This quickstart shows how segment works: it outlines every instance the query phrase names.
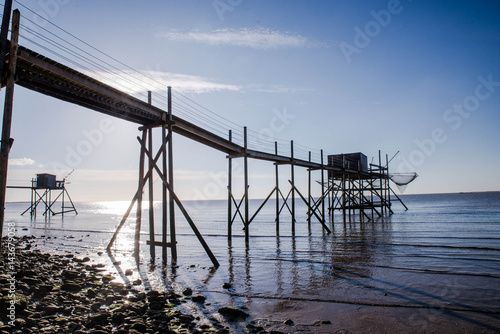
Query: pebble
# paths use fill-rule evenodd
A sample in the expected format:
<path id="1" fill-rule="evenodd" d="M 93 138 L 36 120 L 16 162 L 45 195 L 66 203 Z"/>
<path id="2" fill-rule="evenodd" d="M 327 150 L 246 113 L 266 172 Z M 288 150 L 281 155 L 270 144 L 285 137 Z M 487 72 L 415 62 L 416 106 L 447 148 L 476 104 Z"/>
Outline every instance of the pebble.
<path id="1" fill-rule="evenodd" d="M 193 333 L 202 331 L 228 333 L 224 326 L 214 321 L 210 326 L 192 315 L 183 313 L 176 309 L 173 300 L 179 304 L 185 301 L 173 292 L 165 293 L 153 290 L 146 293 L 136 290 L 114 281 L 116 277 L 108 273 L 102 274 L 94 270 L 105 265 L 86 265 L 82 263 L 91 261 L 89 257 L 77 258 L 73 254 L 53 255 L 31 250 L 26 246 L 36 242 L 35 238 L 16 238 L 17 246 L 15 267 L 13 271 L 18 273 L 16 300 L 16 312 L 22 316 L 16 319 L 14 328 L 6 325 L 9 320 L 4 312 L 0 312 L 0 333 L 39 333 L 43 334 L 54 333 L 96 334 L 109 333 L 164 333 L 168 332 Z M 3 291 L 8 291 L 10 276 L 0 272 L 0 297 L 5 296 Z M 8 307 L 10 299 L 0 298 L 0 310 Z M 5 269 L 8 260 L 5 252 L 0 259 L 0 267 Z M 202 303 L 206 297 L 199 295 L 192 297 Z M 184 295 L 192 295 L 192 290 L 188 288 L 184 290 Z M 241 310 L 237 315 L 244 317 L 249 316 Z M 139 279 L 132 283 L 139 286 L 143 282 Z M 7 247 L 2 247 L 2 251 L 6 251 Z"/>
<path id="2" fill-rule="evenodd" d="M 249 314 L 239 309 L 234 307 L 230 307 L 226 306 L 227 307 L 223 307 L 219 308 L 218 312 L 222 315 L 228 317 L 226 318 L 235 319 L 241 318 L 242 319 L 248 318 Z"/>
<path id="3" fill-rule="evenodd" d="M 191 298 L 192 300 L 193 301 L 197 303 L 204 303 L 206 299 L 206 297 L 202 295 L 196 295 Z"/>

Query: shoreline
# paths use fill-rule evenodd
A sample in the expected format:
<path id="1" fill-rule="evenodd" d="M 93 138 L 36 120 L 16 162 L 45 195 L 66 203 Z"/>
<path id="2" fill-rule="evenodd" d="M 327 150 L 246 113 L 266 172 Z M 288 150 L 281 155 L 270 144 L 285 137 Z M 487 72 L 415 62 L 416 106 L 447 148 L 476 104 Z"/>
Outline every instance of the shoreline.
<path id="1" fill-rule="evenodd" d="M 89 257 L 79 258 L 70 253 L 65 255 L 42 253 L 39 249 L 32 250 L 37 237 L 24 236 L 24 237 L 4 237 L 3 242 L 1 264 L 4 270 L 0 277 L 0 300 L 1 316 L 0 333 L 99 333 L 195 333 L 199 332 L 222 333 L 230 332 L 224 321 L 243 321 L 248 315 L 244 311 L 229 307 L 219 308 L 220 317 L 207 320 L 180 310 L 185 303 L 204 304 L 206 299 L 203 295 L 193 293 L 189 287 L 180 294 L 173 291 L 159 291 L 155 290 L 143 291 L 135 287 L 143 283 L 136 279 L 131 286 L 116 281 L 117 277 L 109 273 L 104 264 L 89 264 Z M 11 257 L 13 245 L 15 249 L 15 258 Z M 255 329 L 248 332 L 260 332 Z"/>
<path id="2" fill-rule="evenodd" d="M 231 255 L 226 266 L 216 270 L 206 265 L 206 259 L 163 268 L 151 264 L 146 255 L 137 267 L 129 252 L 108 253 L 94 243 L 92 247 L 78 248 L 90 235 L 50 235 L 32 236 L 29 228 L 19 228 L 13 240 L 16 244 L 14 263 L 18 293 L 24 296 L 19 298 L 17 328 L 13 331 L 6 317 L 1 318 L 0 334 L 12 332 L 17 333 L 191 333 L 201 332 L 216 333 L 382 333 L 386 332 L 427 333 L 459 332 L 470 333 L 500 333 L 500 312 L 494 308 L 485 313 L 471 311 L 481 309 L 468 303 L 463 309 L 453 309 L 458 302 L 448 296 L 456 295 L 459 291 L 440 285 L 445 289 L 437 293 L 430 290 L 419 290 L 408 282 L 403 291 L 384 289 L 360 278 L 362 273 L 349 270 L 360 293 L 372 294 L 371 305 L 368 298 L 357 303 L 349 289 L 339 289 L 341 298 L 332 299 L 302 295 L 296 289 L 294 294 L 282 294 L 267 285 L 272 274 L 264 264 L 272 264 L 247 255 L 247 250 L 236 241 L 227 252 Z M 296 276 L 284 276 L 290 272 L 280 267 L 280 284 L 287 284 L 302 277 L 310 277 L 294 287 L 311 291 L 306 285 L 315 284 L 314 277 L 302 271 Z M 0 279 L 1 307 L 7 309 L 9 280 L 6 269 Z M 412 291 L 431 296 L 434 302 L 414 301 L 409 302 Z M 279 265 L 292 264 L 291 270 L 311 270 L 311 266 L 296 266 L 285 257 Z M 408 302 L 397 305 L 386 301 L 405 291 L 399 298 Z M 260 240 L 252 249 L 257 250 L 263 246 L 274 246 Z M 340 270 L 348 270 L 335 265 L 331 274 L 338 275 Z M 1 268 L 8 268 L 8 257 L 4 256 Z M 355 248 L 353 254 L 361 261 L 359 249 Z M 372 302 L 376 296 L 383 302 L 377 305 Z M 221 286 L 224 281 L 232 285 L 228 289 Z M 394 277 L 394 283 L 405 285 L 401 280 Z M 387 272 L 385 268 L 377 277 L 382 278 Z M 258 282 L 262 282 L 258 289 L 251 288 Z M 339 282 L 345 282 L 348 277 L 346 273 Z M 460 283 L 445 279 L 456 287 Z M 281 249 L 288 249 L 281 240 Z M 237 273 L 247 276 L 231 276 Z M 30 332 L 32 325 L 37 327 Z"/>
<path id="3" fill-rule="evenodd" d="M 165 292 L 146 287 L 140 279 L 132 280 L 126 284 L 119 282 L 121 274 L 131 278 L 132 273 L 127 270 L 123 273 L 114 273 L 103 263 L 92 263 L 89 257 L 67 251 L 63 254 L 50 254 L 37 249 L 37 242 L 45 238 L 25 235 L 21 237 L 4 237 L 2 241 L 2 256 L 0 260 L 0 267 L 4 269 L 0 277 L 0 334 L 61 333 L 90 334 L 191 333 L 267 333 L 278 334 L 302 332 L 311 333 L 320 328 L 322 333 L 332 324 L 329 320 L 323 320 L 307 325 L 296 324 L 290 319 L 279 321 L 264 318 L 252 319 L 246 307 L 235 307 L 229 299 L 226 306 L 216 306 L 215 310 L 205 294 L 194 292 L 190 287 L 184 287 L 178 292 L 172 287 Z M 14 258 L 11 258 L 11 246 L 15 247 Z M 230 283 L 222 289 L 230 289 Z M 120 260 L 113 264 L 120 266 Z M 111 255 L 110 260 L 115 261 Z"/>

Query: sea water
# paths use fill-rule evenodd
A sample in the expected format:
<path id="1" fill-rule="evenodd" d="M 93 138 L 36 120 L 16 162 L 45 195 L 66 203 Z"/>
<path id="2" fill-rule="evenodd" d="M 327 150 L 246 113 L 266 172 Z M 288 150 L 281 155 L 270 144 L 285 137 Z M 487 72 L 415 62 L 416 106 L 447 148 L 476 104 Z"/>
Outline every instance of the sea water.
<path id="1" fill-rule="evenodd" d="M 6 221 L 15 223 L 18 235 L 33 235 L 40 238 L 38 247 L 46 252 L 61 253 L 70 252 L 91 257 L 93 262 L 105 262 L 126 284 L 139 277 L 145 289 L 167 289 L 189 287 L 206 296 L 214 313 L 218 305 L 229 304 L 247 309 L 253 318 L 279 322 L 288 317 L 294 317 L 297 332 L 302 324 L 305 331 L 314 331 L 313 321 L 326 319 L 341 327 L 364 331 L 377 331 L 377 318 L 385 318 L 388 326 L 409 331 L 450 329 L 457 324 L 468 330 L 500 331 L 500 192 L 446 194 L 406 195 L 401 196 L 409 211 L 393 198 L 393 214 L 367 220 L 353 214 L 350 221 L 344 222 L 339 212 L 334 213 L 333 222 L 327 221 L 328 233 L 314 217 L 307 223 L 305 205 L 297 201 L 295 230 L 292 234 L 291 216 L 285 207 L 280 217 L 278 234 L 275 218 L 275 202 L 269 201 L 249 226 L 249 243 L 245 242 L 243 225 L 237 212 L 232 228 L 232 239 L 227 238 L 227 201 L 183 202 L 191 218 L 221 266 L 214 271 L 212 263 L 180 211 L 176 209 L 177 266 L 162 267 L 161 248 L 156 246 L 155 265 L 151 265 L 150 249 L 145 242 L 150 239 L 148 203 L 144 203 L 141 233 L 141 261 L 138 265 L 132 258 L 136 213 L 134 209 L 124 225 L 109 257 L 104 251 L 130 202 L 104 202 L 74 203 L 79 213 L 45 217 L 40 209 L 35 219 L 28 214 L 20 215 L 30 203 L 6 203 Z M 161 240 L 162 204 L 155 203 L 155 241 Z M 263 200 L 250 200 L 250 216 L 260 205 Z M 135 269 L 132 277 L 121 274 L 128 268 Z M 231 289 L 221 288 L 223 283 L 231 283 Z M 351 320 L 359 315 L 359 323 L 355 326 Z M 168 250 L 168 264 L 172 260 Z"/>

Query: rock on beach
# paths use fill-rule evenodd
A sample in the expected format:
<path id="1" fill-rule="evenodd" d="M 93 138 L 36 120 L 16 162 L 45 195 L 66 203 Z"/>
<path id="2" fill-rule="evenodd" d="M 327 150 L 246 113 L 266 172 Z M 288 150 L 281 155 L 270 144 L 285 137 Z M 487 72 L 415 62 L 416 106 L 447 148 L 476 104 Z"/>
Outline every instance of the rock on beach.
<path id="1" fill-rule="evenodd" d="M 1 268 L 10 268 L 0 275 L 0 334 L 9 333 L 48 333 L 190 333 L 205 332 L 208 328 L 205 322 L 201 329 L 195 316 L 177 311 L 172 300 L 178 300 L 178 295 L 156 291 L 141 292 L 114 281 L 116 277 L 102 273 L 92 266 L 85 265 L 86 258 L 82 261 L 71 256 L 46 254 L 36 251 L 27 251 L 25 245 L 36 242 L 30 237 L 17 238 L 16 258 L 11 264 L 7 258 L 6 247 L 2 247 L 3 253 L 0 262 Z M 15 320 L 9 319 L 7 309 L 10 305 L 9 287 L 15 280 Z M 225 329 L 208 326 L 209 331 L 214 333 L 227 331 Z M 17 273 L 12 280 L 8 272 Z"/>
<path id="2" fill-rule="evenodd" d="M 118 334 L 149 333 L 218 333 L 222 334 L 231 333 L 230 324 L 246 322 L 247 333 L 271 333 L 271 329 L 253 325 L 248 313 L 238 308 L 226 306 L 217 307 L 209 311 L 205 308 L 212 304 L 205 301 L 206 297 L 190 288 L 184 288 L 181 295 L 171 291 L 162 292 L 154 290 L 140 291 L 142 280 L 132 280 L 129 285 L 116 281 L 116 277 L 106 271 L 104 263 L 92 264 L 87 256 L 81 259 L 70 253 L 58 254 L 42 253 L 36 246 L 37 238 L 33 236 L 14 237 L 16 245 L 15 261 L 9 261 L 6 248 L 2 247 L 0 262 L 1 268 L 9 268 L 0 273 L 0 333 L 31 334 L 37 333 L 47 334 L 58 333 L 95 334 L 114 333 Z M 15 292 L 15 319 L 11 320 L 6 312 L 11 302 L 10 288 L 13 281 Z M 218 314 L 227 321 L 212 316 L 202 319 L 194 313 L 190 314 L 185 312 L 195 307 L 201 308 L 205 314 Z M 131 269 L 124 273 L 128 277 L 134 274 Z M 229 282 L 223 289 L 230 288 Z M 238 324 L 239 332 L 243 329 Z M 2 242 L 6 243 L 6 237 Z"/>

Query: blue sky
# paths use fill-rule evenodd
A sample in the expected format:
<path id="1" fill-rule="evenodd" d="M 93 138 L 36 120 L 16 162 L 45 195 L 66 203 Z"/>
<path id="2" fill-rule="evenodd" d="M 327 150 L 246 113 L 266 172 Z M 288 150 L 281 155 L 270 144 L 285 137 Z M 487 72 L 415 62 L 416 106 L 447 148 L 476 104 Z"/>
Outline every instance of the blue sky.
<path id="1" fill-rule="evenodd" d="M 253 0 L 157 1 L 21 0 L 12 6 L 21 10 L 25 26 L 47 35 L 46 29 L 121 70 L 104 72 L 90 67 L 79 70 L 115 85 L 127 75 L 142 84 L 119 86 L 144 100 L 147 88 L 155 92 L 153 103 L 162 106 L 166 85 L 174 88 L 174 113 L 207 123 L 223 136 L 231 126 L 237 137 L 245 124 L 252 134 L 256 148 L 270 146 L 261 140 L 265 134 L 278 138 L 281 152 L 288 153 L 290 140 L 294 140 L 297 155 L 305 159 L 310 149 L 316 162 L 321 149 L 330 154 L 362 151 L 371 160 L 380 150 L 390 158 L 399 151 L 390 166 L 393 171 L 415 171 L 421 176 L 406 188 L 406 193 L 500 190 L 500 181 L 494 177 L 500 163 L 499 135 L 500 77 L 500 3 L 495 1 L 458 1 L 448 2 L 416 1 L 259 1 Z M 75 200 L 130 200 L 136 189 L 139 146 L 135 138 L 139 133 L 135 125 L 16 87 L 12 136 L 15 140 L 11 153 L 9 185 L 25 185 L 37 172 L 53 172 L 62 178 L 74 168 L 69 189 Z M 182 199 L 225 198 L 227 162 L 224 154 L 175 136 L 176 189 Z M 253 161 L 250 165 L 250 195 L 255 198 L 264 197 L 274 185 L 274 167 L 269 163 Z M 53 58 L 57 56 L 33 44 L 26 28 L 20 44 Z M 28 200 L 29 194 L 19 190 L 10 190 L 7 200 Z M 205 115 L 190 115 L 184 106 L 193 101 L 209 110 L 195 107 Z M 45 18 L 89 44 L 92 48 L 39 18 Z M 307 180 L 305 171 L 297 170 L 298 184 L 305 188 Z M 236 173 L 234 183 L 242 187 L 242 173 Z M 288 168 L 282 167 L 282 185 L 288 178 Z M 29 20 L 41 23 L 35 27 Z"/>

